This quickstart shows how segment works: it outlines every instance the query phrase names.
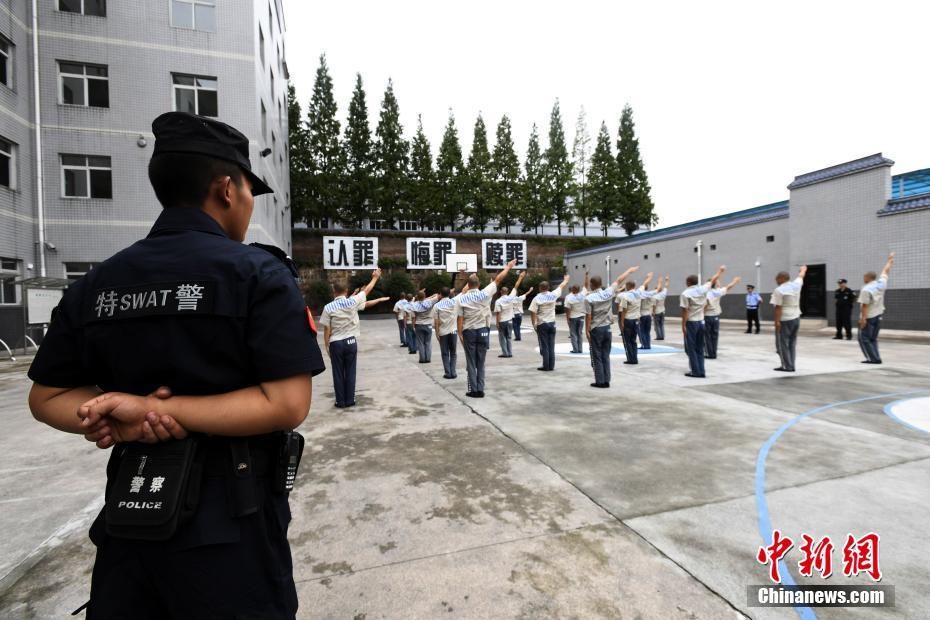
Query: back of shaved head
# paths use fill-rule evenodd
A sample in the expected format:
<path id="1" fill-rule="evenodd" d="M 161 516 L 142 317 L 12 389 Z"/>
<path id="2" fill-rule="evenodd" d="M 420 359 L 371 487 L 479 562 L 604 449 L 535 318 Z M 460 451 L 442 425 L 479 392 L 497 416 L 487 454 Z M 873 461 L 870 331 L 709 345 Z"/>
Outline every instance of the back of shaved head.
<path id="1" fill-rule="evenodd" d="M 596 289 L 601 288 L 602 284 L 602 280 L 600 276 L 594 276 L 590 278 L 590 284 L 592 288 L 592 289 Z"/>
<path id="2" fill-rule="evenodd" d="M 471 274 L 467 280 L 468 286 L 471 288 L 477 288 L 480 284 L 480 280 L 476 274 Z"/>

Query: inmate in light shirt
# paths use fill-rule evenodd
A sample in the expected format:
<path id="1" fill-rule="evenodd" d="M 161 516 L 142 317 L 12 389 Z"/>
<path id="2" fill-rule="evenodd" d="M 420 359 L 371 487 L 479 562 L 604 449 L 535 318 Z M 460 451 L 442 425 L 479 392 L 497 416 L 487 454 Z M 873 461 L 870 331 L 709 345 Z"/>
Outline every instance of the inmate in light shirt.
<path id="1" fill-rule="evenodd" d="M 434 303 L 432 300 L 423 300 L 412 303 L 412 308 L 417 325 L 431 325 L 430 321 L 431 315 L 431 309 Z"/>
<path id="2" fill-rule="evenodd" d="M 516 315 L 522 315 L 524 312 L 524 301 L 527 295 L 525 294 L 515 297 L 512 303 L 513 307 L 513 313 Z"/>
<path id="3" fill-rule="evenodd" d="M 397 320 L 403 320 L 404 316 L 404 310 L 403 308 L 406 303 L 406 300 L 398 300 L 393 307 L 393 311 L 395 314 Z"/>
<path id="4" fill-rule="evenodd" d="M 711 287 L 711 281 L 701 285 L 694 285 L 684 290 L 680 295 L 680 307 L 688 311 L 687 321 L 703 321 L 704 317 L 704 308 L 707 298 L 707 294 Z"/>
<path id="5" fill-rule="evenodd" d="M 616 293 L 616 285 L 612 285 L 605 289 L 600 289 L 587 295 L 585 301 L 586 314 L 591 315 L 590 329 L 612 324 L 613 320 L 612 306 L 614 297 Z"/>
<path id="6" fill-rule="evenodd" d="M 489 326 L 490 306 L 491 299 L 497 291 L 497 286 L 494 281 L 482 289 L 472 289 L 464 292 L 456 297 L 457 316 L 463 316 L 463 330 L 476 329 L 481 329 Z"/>
<path id="7" fill-rule="evenodd" d="M 439 301 L 433 305 L 432 312 L 433 319 L 439 321 L 438 335 L 443 336 L 449 334 L 455 334 L 457 330 L 456 300 L 453 298 L 446 298 Z"/>
<path id="8" fill-rule="evenodd" d="M 721 302 L 721 298 L 726 294 L 727 290 L 721 286 L 708 291 L 705 312 L 705 316 L 714 317 L 722 315 Z"/>
<path id="9" fill-rule="evenodd" d="M 514 313 L 514 302 L 516 297 L 512 295 L 508 295 L 506 296 L 502 296 L 497 299 L 494 304 L 494 314 L 500 313 L 500 321 L 504 322 L 512 320 Z"/>
<path id="10" fill-rule="evenodd" d="M 799 277 L 794 280 L 787 282 L 777 287 L 772 294 L 771 299 L 772 306 L 782 306 L 781 317 L 782 321 L 797 319 L 801 316 L 800 305 L 800 295 L 803 285 L 803 279 Z"/>
<path id="11" fill-rule="evenodd" d="M 642 301 L 646 297 L 650 297 L 642 288 L 625 291 L 620 292 L 617 296 L 617 300 L 619 305 L 620 311 L 626 310 L 626 320 L 635 320 L 640 318 Z"/>
<path id="12" fill-rule="evenodd" d="M 884 296 L 888 280 L 887 276 L 883 275 L 877 279 L 863 286 L 859 295 L 858 300 L 859 304 L 868 304 L 867 313 L 867 318 L 874 318 L 883 314 L 885 308 L 884 303 Z"/>
<path id="13" fill-rule="evenodd" d="M 542 293 L 538 293 L 534 298 L 530 305 L 529 312 L 537 314 L 537 323 L 550 323 L 555 321 L 555 311 L 556 301 L 561 297 L 563 289 L 562 284 L 553 291 Z"/>
<path id="14" fill-rule="evenodd" d="M 366 301 L 366 295 L 364 291 L 350 297 L 340 296 L 325 306 L 320 321 L 323 326 L 327 326 L 331 328 L 330 342 L 337 341 L 360 336 L 358 311 L 363 307 Z"/>
<path id="15" fill-rule="evenodd" d="M 589 292 L 584 286 L 579 293 L 567 295 L 564 302 L 564 309 L 571 312 L 571 319 L 583 318 L 585 311 L 585 298 Z"/>
<path id="16" fill-rule="evenodd" d="M 665 305 L 665 301 L 668 293 L 667 289 L 663 289 L 662 291 L 655 293 L 652 300 L 655 311 L 655 314 L 664 314 L 666 310 Z"/>

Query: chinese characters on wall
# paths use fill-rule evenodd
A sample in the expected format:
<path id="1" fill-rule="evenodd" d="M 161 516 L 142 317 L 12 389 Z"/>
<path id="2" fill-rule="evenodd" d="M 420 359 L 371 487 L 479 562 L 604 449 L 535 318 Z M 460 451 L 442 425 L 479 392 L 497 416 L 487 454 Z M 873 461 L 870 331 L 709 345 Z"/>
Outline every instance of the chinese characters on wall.
<path id="1" fill-rule="evenodd" d="M 483 267 L 487 270 L 496 270 L 503 269 L 506 264 L 511 260 L 516 259 L 516 268 L 521 269 L 527 269 L 527 242 L 524 240 L 514 240 L 482 239 L 482 259 Z"/>
<path id="2" fill-rule="evenodd" d="M 446 255 L 456 253 L 456 240 L 445 238 L 412 238 L 406 238 L 407 269 L 446 269 Z"/>
<path id="3" fill-rule="evenodd" d="M 359 270 L 376 269 L 378 261 L 378 237 L 345 237 L 323 236 L 324 269 Z"/>

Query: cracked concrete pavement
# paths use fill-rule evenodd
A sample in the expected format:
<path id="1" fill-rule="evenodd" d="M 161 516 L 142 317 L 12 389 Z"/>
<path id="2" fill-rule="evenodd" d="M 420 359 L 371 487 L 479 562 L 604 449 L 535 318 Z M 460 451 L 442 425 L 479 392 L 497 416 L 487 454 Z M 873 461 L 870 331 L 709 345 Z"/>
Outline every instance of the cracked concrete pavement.
<path id="1" fill-rule="evenodd" d="M 309 442 L 292 502 L 290 533 L 302 618 L 737 618 L 794 618 L 795 610 L 747 607 L 746 585 L 764 583 L 768 570 L 754 560 L 760 539 L 754 493 L 756 457 L 765 440 L 786 421 L 816 406 L 866 396 L 930 389 L 927 345 L 904 342 L 883 343 L 884 366 L 861 366 L 857 344 L 801 335 L 797 376 L 784 377 L 773 371 L 772 335 L 746 335 L 728 326 L 722 335 L 720 359 L 707 361 L 709 380 L 688 380 L 684 354 L 644 355 L 636 368 L 614 359 L 612 389 L 591 390 L 591 370 L 586 356 L 558 357 L 555 373 L 540 373 L 533 334 L 514 346 L 514 358 L 498 360 L 495 337 L 488 358 L 487 398 L 466 400 L 462 352 L 458 380 L 444 380 L 435 343 L 433 364 L 420 364 L 397 345 L 393 320 L 367 320 L 360 341 L 358 406 L 348 411 L 334 408 L 329 373 L 316 378 L 313 409 L 302 429 Z M 883 583 L 896 586 L 895 609 L 818 609 L 818 617 L 930 617 L 924 524 L 930 504 L 925 482 L 930 471 L 930 437 L 895 423 L 881 411 L 890 396 L 834 408 L 805 420 L 785 433 L 768 456 L 766 490 L 774 526 L 797 538 L 803 532 L 842 540 L 848 532 L 882 534 Z M 9 432 L 0 437 L 0 502 L 6 536 L 0 540 L 0 617 L 9 618 L 59 617 L 85 602 L 93 554 L 85 529 L 100 500 L 105 455 L 79 439 L 37 425 L 26 411 L 24 365 L 0 371 L 0 413 Z M 669 345 L 680 346 L 680 336 L 669 328 Z M 564 324 L 559 322 L 558 342 L 568 340 Z M 834 576 L 829 583 L 866 582 Z M 82 469 L 96 472 L 86 479 L 77 475 Z"/>

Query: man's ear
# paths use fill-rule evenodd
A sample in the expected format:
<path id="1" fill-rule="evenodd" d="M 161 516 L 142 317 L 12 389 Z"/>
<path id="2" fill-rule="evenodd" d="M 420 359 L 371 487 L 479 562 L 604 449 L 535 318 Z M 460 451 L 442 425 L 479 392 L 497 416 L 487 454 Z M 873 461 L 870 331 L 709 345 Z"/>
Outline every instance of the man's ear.
<path id="1" fill-rule="evenodd" d="M 217 193 L 217 200 L 227 209 L 232 207 L 233 201 L 233 193 L 235 189 L 233 186 L 234 182 L 231 176 L 218 177 L 214 182 L 214 187 Z"/>

